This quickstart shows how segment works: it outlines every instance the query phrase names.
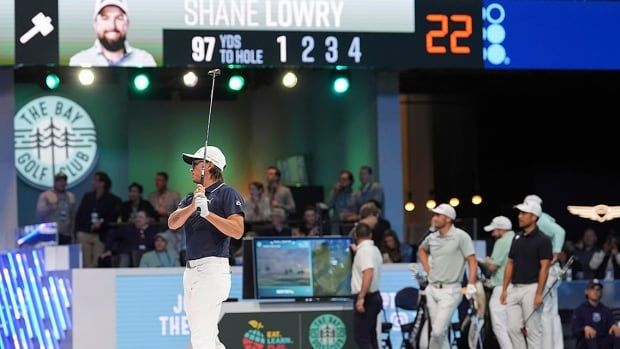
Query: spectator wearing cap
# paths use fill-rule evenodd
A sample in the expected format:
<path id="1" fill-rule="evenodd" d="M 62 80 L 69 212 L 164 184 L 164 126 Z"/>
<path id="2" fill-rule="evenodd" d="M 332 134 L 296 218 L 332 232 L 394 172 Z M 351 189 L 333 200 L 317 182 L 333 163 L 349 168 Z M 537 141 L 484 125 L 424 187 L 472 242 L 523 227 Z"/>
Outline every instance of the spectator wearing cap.
<path id="1" fill-rule="evenodd" d="M 541 316 L 542 326 L 543 340 L 542 344 L 544 348 L 555 349 L 564 349 L 562 326 L 559 314 L 557 291 L 560 283 L 561 275 L 561 267 L 558 261 L 558 257 L 562 250 L 565 240 L 565 230 L 557 223 L 553 217 L 543 211 L 540 216 L 536 224 L 540 230 L 551 240 L 553 257 L 551 261 L 546 287 L 548 289 L 553 286 L 548 297 L 545 298 Z M 543 200 L 537 195 L 532 194 L 525 197 L 524 202 L 532 201 L 542 207 Z"/>
<path id="2" fill-rule="evenodd" d="M 76 214 L 76 218 L 75 229 L 77 233 L 77 240 L 81 245 L 84 267 L 97 267 L 99 258 L 104 251 L 108 233 L 111 223 L 116 223 L 120 213 L 121 199 L 110 192 L 112 182 L 109 176 L 103 172 L 96 172 L 93 177 L 93 191 L 87 193 L 83 196 Z"/>
<path id="3" fill-rule="evenodd" d="M 280 183 L 281 179 L 281 172 L 276 166 L 269 166 L 266 171 L 267 187 L 267 195 L 269 198 L 272 209 L 277 208 L 282 208 L 289 215 L 294 213 L 296 208 L 295 202 L 290 189 Z"/>
<path id="4" fill-rule="evenodd" d="M 95 0 L 93 19 L 93 26 L 97 37 L 93 47 L 79 52 L 71 57 L 69 64 L 71 66 L 118 66 L 141 67 L 155 67 L 156 63 L 152 55 L 145 51 L 130 46 L 126 39 L 130 23 L 127 0 Z"/>
<path id="5" fill-rule="evenodd" d="M 226 158 L 219 148 L 212 146 L 199 148 L 194 154 L 182 154 L 183 161 L 191 165 L 189 170 L 192 182 L 196 185 L 196 190 L 181 201 L 177 210 L 170 215 L 168 221 L 169 228 L 175 230 L 183 227 L 186 235 L 187 261 L 183 279 L 185 307 L 190 330 L 192 348 L 219 348 L 223 347 L 218 338 L 218 325 L 222 303 L 228 298 L 231 286 L 231 269 L 229 264 L 230 250 L 230 238 L 239 239 L 244 235 L 244 199 L 238 191 L 224 183 L 224 170 L 226 166 Z"/>
<path id="6" fill-rule="evenodd" d="M 543 303 L 543 293 L 547 279 L 550 262 L 552 258 L 551 240 L 537 228 L 536 222 L 542 211 L 538 203 L 531 201 L 527 201 L 514 207 L 519 210 L 518 218 L 519 226 L 522 230 L 515 238 L 511 246 L 504 274 L 502 293 L 500 299 L 501 303 L 507 306 L 508 324 L 508 331 L 513 348 L 543 348 L 542 343 L 541 313 L 539 309 Z M 529 316 L 526 326 L 527 344 L 521 330 L 522 326 Z"/>
<path id="7" fill-rule="evenodd" d="M 135 216 L 138 211 L 145 211 L 150 218 L 156 218 L 156 213 L 152 205 L 147 201 L 142 198 L 143 189 L 142 185 L 134 182 L 128 186 L 128 200 L 122 203 L 121 208 L 121 221 L 126 222 L 133 223 Z"/>
<path id="8" fill-rule="evenodd" d="M 38 198 L 36 207 L 37 219 L 39 223 L 54 222 L 57 224 L 58 236 L 58 241 L 60 245 L 72 244 L 73 238 L 73 231 L 76 202 L 74 194 L 67 190 L 67 175 L 59 171 L 54 177 L 54 184 L 52 188 L 41 193 Z"/>
<path id="9" fill-rule="evenodd" d="M 604 305 L 600 302 L 603 285 L 598 279 L 594 279 L 586 285 L 585 293 L 586 301 L 576 308 L 573 313 L 571 324 L 573 335 L 577 340 L 577 348 L 582 349 L 589 349 L 620 348 L 620 327 L 614 323 L 614 318 L 611 309 Z"/>
<path id="10" fill-rule="evenodd" d="M 491 256 L 480 263 L 491 273 L 490 284 L 493 289 L 489 304 L 490 313 L 493 331 L 497 339 L 501 349 L 512 349 L 512 344 L 508 335 L 508 322 L 505 305 L 501 304 L 500 299 L 502 288 L 505 267 L 508 260 L 508 255 L 515 235 L 512 229 L 512 223 L 506 216 L 496 216 L 490 224 L 484 227 L 485 232 L 491 232 L 492 237 L 496 239 Z"/>
<path id="11" fill-rule="evenodd" d="M 448 329 L 454 312 L 462 299 L 461 286 L 466 264 L 469 266 L 467 292 L 467 298 L 471 299 L 476 293 L 477 270 L 478 266 L 476 261 L 473 243 L 469 235 L 464 231 L 455 227 L 453 222 L 456 218 L 456 213 L 453 207 L 444 203 L 433 209 L 433 224 L 438 230 L 428 235 L 421 244 L 418 251 L 419 259 L 428 275 L 429 284 L 425 291 L 432 329 L 429 348 L 449 348 L 448 335 Z M 428 260 L 432 256 L 432 263 Z"/>
<path id="12" fill-rule="evenodd" d="M 154 238 L 154 250 L 145 253 L 140 260 L 139 267 L 176 267 L 180 266 L 179 257 L 176 253 L 172 252 L 167 249 L 167 239 L 165 233 L 157 233 Z"/>

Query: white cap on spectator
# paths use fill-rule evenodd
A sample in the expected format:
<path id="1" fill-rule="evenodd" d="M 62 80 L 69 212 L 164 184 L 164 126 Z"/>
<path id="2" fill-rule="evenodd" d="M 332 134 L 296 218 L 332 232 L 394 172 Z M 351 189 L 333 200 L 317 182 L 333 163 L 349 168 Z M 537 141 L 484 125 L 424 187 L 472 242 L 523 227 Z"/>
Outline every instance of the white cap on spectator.
<path id="1" fill-rule="evenodd" d="M 94 14 L 94 18 L 96 18 L 104 7 L 109 6 L 115 6 L 121 9 L 125 14 L 128 18 L 128 11 L 127 2 L 124 0 L 96 0 L 95 3 Z"/>
<path id="2" fill-rule="evenodd" d="M 540 218 L 542 211 L 540 204 L 534 201 L 526 201 L 522 203 L 514 206 L 514 207 L 518 209 L 519 211 L 533 214 Z"/>
<path id="3" fill-rule="evenodd" d="M 504 216 L 498 216 L 494 218 L 493 218 L 492 222 L 488 225 L 484 227 L 485 232 L 490 232 L 496 229 L 509 230 L 513 229 L 512 228 L 511 220 Z"/>
<path id="4" fill-rule="evenodd" d="M 431 211 L 438 214 L 444 215 L 452 219 L 453 220 L 455 220 L 456 216 L 456 212 L 454 208 L 448 204 L 444 203 L 443 203 L 431 210 Z"/>
<path id="5" fill-rule="evenodd" d="M 527 195 L 524 200 L 524 202 L 531 201 L 538 203 L 538 205 L 542 205 L 542 199 L 538 196 L 534 194 L 530 194 L 532 195 Z"/>
<path id="6" fill-rule="evenodd" d="M 212 146 L 207 146 L 206 160 L 211 162 L 223 172 L 226 165 L 226 159 L 223 153 L 219 148 Z M 200 147 L 194 154 L 183 153 L 182 157 L 185 163 L 192 164 L 196 160 L 203 160 L 204 156 L 204 147 Z"/>

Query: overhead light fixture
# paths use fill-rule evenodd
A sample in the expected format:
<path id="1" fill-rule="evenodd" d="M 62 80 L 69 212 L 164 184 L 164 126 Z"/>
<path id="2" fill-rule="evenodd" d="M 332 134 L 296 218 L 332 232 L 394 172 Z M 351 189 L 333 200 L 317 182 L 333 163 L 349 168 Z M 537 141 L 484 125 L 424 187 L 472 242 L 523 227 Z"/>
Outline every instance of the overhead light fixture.
<path id="1" fill-rule="evenodd" d="M 298 81 L 298 78 L 296 74 L 292 72 L 286 72 L 282 78 L 282 85 L 288 88 L 292 88 L 296 86 Z"/>
<path id="2" fill-rule="evenodd" d="M 481 196 L 476 194 L 477 195 L 472 196 L 472 204 L 476 205 L 480 205 L 481 204 L 483 200 Z"/>
<path id="3" fill-rule="evenodd" d="M 59 87 L 60 83 L 60 78 L 57 74 L 53 73 L 50 73 L 46 75 L 45 80 L 45 84 L 48 89 L 53 90 Z"/>
<path id="4" fill-rule="evenodd" d="M 85 86 L 88 86 L 92 85 L 95 79 L 95 75 L 91 69 L 82 69 L 78 74 L 78 79 L 81 84 Z"/>
<path id="5" fill-rule="evenodd" d="M 404 207 L 405 211 L 410 212 L 414 211 L 415 207 L 415 205 L 412 201 L 408 201 L 410 202 L 405 203 Z"/>
<path id="6" fill-rule="evenodd" d="M 346 93 L 349 89 L 350 85 L 350 82 L 348 77 L 343 75 L 337 75 L 334 79 L 332 84 L 332 88 L 334 92 L 338 94 L 342 94 Z"/>
<path id="7" fill-rule="evenodd" d="M 245 79 L 241 75 L 235 74 L 237 75 L 233 75 L 229 78 L 228 85 L 229 89 L 233 91 L 239 91 L 244 88 L 245 83 Z"/>
<path id="8" fill-rule="evenodd" d="M 147 90 L 150 85 L 150 81 L 149 77 L 145 74 L 142 73 L 137 75 L 133 78 L 133 87 L 135 91 L 140 92 Z"/>
<path id="9" fill-rule="evenodd" d="M 458 198 L 454 197 L 449 200 L 449 204 L 453 207 L 457 207 L 460 203 L 460 200 Z"/>
<path id="10" fill-rule="evenodd" d="M 183 75 L 183 82 L 186 87 L 194 87 L 197 85 L 198 81 L 199 80 L 197 75 L 192 71 L 190 71 Z"/>
<path id="11" fill-rule="evenodd" d="M 432 199 L 430 199 L 426 201 L 426 207 L 429 209 L 434 209 L 437 205 L 436 201 Z"/>

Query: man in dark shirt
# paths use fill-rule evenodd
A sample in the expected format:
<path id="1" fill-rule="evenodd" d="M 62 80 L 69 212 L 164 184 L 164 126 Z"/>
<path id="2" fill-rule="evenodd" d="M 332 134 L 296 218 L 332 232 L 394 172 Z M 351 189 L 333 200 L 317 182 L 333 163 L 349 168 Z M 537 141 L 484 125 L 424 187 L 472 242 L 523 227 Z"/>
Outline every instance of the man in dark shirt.
<path id="1" fill-rule="evenodd" d="M 191 166 L 190 171 L 193 181 L 197 186 L 193 194 L 189 195 L 179 204 L 179 208 L 170 215 L 168 220 L 169 228 L 174 230 L 184 227 L 186 233 L 187 251 L 187 263 L 183 278 L 185 306 L 191 334 L 191 344 L 194 349 L 220 349 L 224 347 L 218 338 L 218 323 L 222 302 L 228 298 L 231 285 L 231 272 L 228 260 L 229 256 L 230 236 L 238 240 L 243 236 L 244 220 L 243 199 L 239 192 L 223 182 L 223 173 L 226 163 L 225 155 L 216 147 L 208 146 L 205 153 L 205 147 L 200 148 L 193 154 L 183 154 L 183 160 Z"/>
<path id="2" fill-rule="evenodd" d="M 77 240 L 81 245 L 84 267 L 96 267 L 98 263 L 99 258 L 104 251 L 104 243 L 107 239 L 107 233 L 110 228 L 110 224 L 117 222 L 120 210 L 121 203 L 121 199 L 109 192 L 112 184 L 111 180 L 107 174 L 103 172 L 97 172 L 93 177 L 93 191 L 85 194 L 82 199 L 76 215 L 75 229 L 77 233 Z"/>
<path id="3" fill-rule="evenodd" d="M 574 337 L 577 339 L 577 348 L 592 349 L 620 348 L 620 327 L 614 323 L 613 315 L 611 310 L 600 302 L 603 285 L 598 279 L 593 279 L 587 286 L 585 292 L 587 301 L 582 304 L 574 310 L 571 325 Z"/>
<path id="4" fill-rule="evenodd" d="M 510 339 L 514 348 L 542 349 L 541 313 L 540 308 L 543 303 L 543 292 L 546 284 L 552 253 L 551 241 L 538 228 L 536 223 L 542 212 L 541 206 L 537 203 L 532 201 L 527 201 L 514 207 L 519 210 L 518 220 L 519 226 L 522 230 L 515 238 L 511 246 L 508 261 L 505 268 L 502 293 L 500 299 L 501 303 L 507 305 L 508 325 Z M 530 317 L 526 326 L 526 338 L 520 331 L 527 317 Z"/>
<path id="5" fill-rule="evenodd" d="M 157 215 L 153 207 L 150 202 L 142 198 L 143 188 L 141 184 L 135 182 L 130 184 L 128 188 L 128 200 L 122 203 L 121 208 L 121 221 L 124 222 L 133 223 L 136 215 L 138 211 L 145 211 L 148 217 L 152 219 L 157 220 Z"/>
<path id="6" fill-rule="evenodd" d="M 130 225 L 125 225 L 119 229 L 111 230 L 108 235 L 106 245 L 106 252 L 102 255 L 102 259 L 111 255 L 112 251 L 117 252 L 119 256 L 119 267 L 138 267 L 141 258 L 144 253 L 154 249 L 154 239 L 159 231 L 156 226 L 149 226 L 149 216 L 146 211 L 140 210 L 135 215 L 134 223 Z"/>

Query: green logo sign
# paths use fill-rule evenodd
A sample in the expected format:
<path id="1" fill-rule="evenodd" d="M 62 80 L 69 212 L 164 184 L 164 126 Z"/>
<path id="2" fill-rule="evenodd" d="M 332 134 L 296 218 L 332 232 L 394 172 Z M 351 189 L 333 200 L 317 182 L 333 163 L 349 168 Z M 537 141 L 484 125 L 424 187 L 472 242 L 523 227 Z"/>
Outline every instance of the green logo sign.
<path id="1" fill-rule="evenodd" d="M 62 172 L 68 177 L 67 187 L 75 186 L 87 177 L 95 166 L 97 155 L 97 138 L 95 126 L 89 114 L 77 103 L 69 99 L 58 96 L 43 96 L 30 101 L 26 104 L 15 114 L 14 121 L 15 153 L 15 165 L 18 173 L 25 182 L 34 187 L 41 189 L 46 189 L 53 186 L 55 173 Z"/>
<path id="2" fill-rule="evenodd" d="M 346 330 L 344 322 L 337 316 L 330 314 L 323 314 L 314 319 L 310 325 L 309 336 L 310 343 L 313 349 L 342 349 L 346 341 Z"/>

